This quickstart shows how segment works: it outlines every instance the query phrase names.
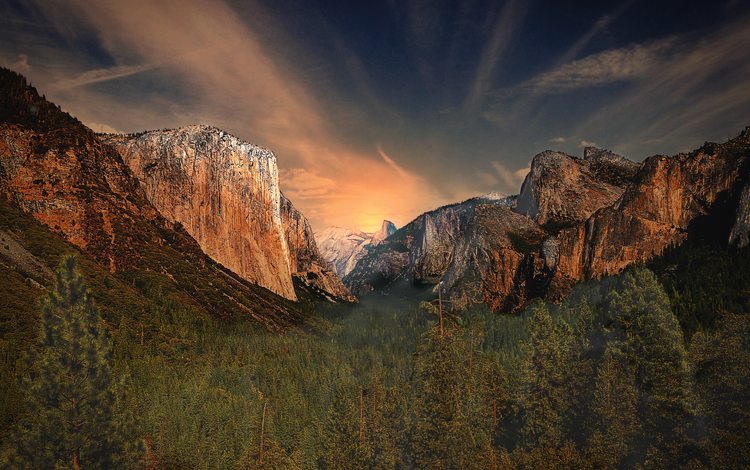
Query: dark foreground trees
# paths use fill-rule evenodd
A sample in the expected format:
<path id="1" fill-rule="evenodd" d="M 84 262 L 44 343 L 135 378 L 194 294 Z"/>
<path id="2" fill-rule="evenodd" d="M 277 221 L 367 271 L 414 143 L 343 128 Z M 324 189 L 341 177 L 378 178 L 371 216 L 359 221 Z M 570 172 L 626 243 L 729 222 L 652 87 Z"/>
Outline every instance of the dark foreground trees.
<path id="1" fill-rule="evenodd" d="M 271 334 L 250 329 L 245 322 L 228 323 L 200 317 L 164 301 L 139 319 L 124 318 L 114 332 L 116 369 L 112 373 L 108 340 L 71 260 L 66 260 L 54 290 L 44 301 L 44 330 L 34 351 L 31 370 L 21 387 L 29 395 L 23 422 L 14 435 L 0 433 L 0 452 L 14 451 L 13 467 L 74 467 L 75 455 L 81 468 L 155 465 L 164 468 L 462 468 L 502 469 L 583 468 L 748 468 L 750 464 L 750 321 L 746 315 L 720 314 L 712 329 L 699 331 L 687 342 L 657 279 L 647 270 L 632 269 L 619 276 L 582 285 L 562 304 L 535 304 L 527 312 L 498 316 L 486 310 L 445 317 L 442 335 L 437 321 L 402 299 L 370 298 L 354 309 L 333 311 L 329 331 Z M 128 410 L 139 418 L 140 435 L 148 442 L 148 457 L 129 458 Z M 131 376 L 124 408 L 120 406 L 114 376 Z"/>
<path id="2" fill-rule="evenodd" d="M 15 450 L 10 458 L 9 466 L 20 468 L 114 468 L 131 466 L 137 447 L 131 437 L 128 415 L 124 410 L 118 409 L 119 388 L 111 373 L 111 345 L 99 314 L 90 299 L 83 279 L 77 270 L 75 257 L 65 257 L 56 274 L 55 284 L 44 301 L 41 310 L 41 328 L 38 347 L 33 349 L 29 355 L 29 372 L 22 384 L 28 390 L 25 413 L 15 433 Z"/>

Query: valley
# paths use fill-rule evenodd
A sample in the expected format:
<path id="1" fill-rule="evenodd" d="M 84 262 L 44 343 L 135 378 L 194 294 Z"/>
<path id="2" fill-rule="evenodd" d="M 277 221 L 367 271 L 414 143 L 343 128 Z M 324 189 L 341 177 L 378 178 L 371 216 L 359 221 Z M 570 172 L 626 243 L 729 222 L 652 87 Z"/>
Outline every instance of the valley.
<path id="1" fill-rule="evenodd" d="M 12 2 L 0 7 L 0 243 L 0 468 L 279 469 L 737 469 L 750 467 L 750 130 L 745 88 L 749 40 L 735 1 L 715 15 L 666 8 L 647 35 L 641 2 L 628 2 L 593 19 L 579 7 L 510 1 L 470 4 L 304 5 L 211 3 L 189 2 L 23 5 Z M 581 37 L 559 26 L 561 19 L 590 29 Z"/>

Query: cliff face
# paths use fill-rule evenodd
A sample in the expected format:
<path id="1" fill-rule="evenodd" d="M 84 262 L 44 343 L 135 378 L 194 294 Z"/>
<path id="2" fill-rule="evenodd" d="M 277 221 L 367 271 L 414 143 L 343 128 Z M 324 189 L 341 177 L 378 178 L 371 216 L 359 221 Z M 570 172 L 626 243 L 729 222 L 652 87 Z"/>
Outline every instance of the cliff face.
<path id="1" fill-rule="evenodd" d="M 692 153 L 672 157 L 656 156 L 638 164 L 605 150 L 586 148 L 583 160 L 558 152 L 543 152 L 535 157 L 519 196 L 494 201 L 478 198 L 423 214 L 364 256 L 343 280 L 356 294 L 382 289 L 399 280 L 432 285 L 441 284 L 445 294 L 458 309 L 482 301 L 496 310 L 513 310 L 534 297 L 562 298 L 575 282 L 618 272 L 629 264 L 646 260 L 662 252 L 667 245 L 680 243 L 722 204 L 732 213 L 731 233 L 727 227 L 728 242 L 743 246 L 750 236 L 750 127 L 737 138 L 724 144 L 707 144 Z M 714 232 L 724 229 L 709 227 Z"/>
<path id="2" fill-rule="evenodd" d="M 646 160 L 636 175 L 634 181 L 615 204 L 597 211 L 584 223 L 572 228 L 562 230 L 557 238 L 559 257 L 555 267 L 553 283 L 561 293 L 575 281 L 618 272 L 631 263 L 645 260 L 662 252 L 668 245 L 681 243 L 688 235 L 690 226 L 709 213 L 712 207 L 723 194 L 740 190 L 743 179 L 747 179 L 747 160 L 750 155 L 750 142 L 745 133 L 738 138 L 721 145 L 708 143 L 690 154 L 680 154 L 673 157 L 655 156 Z M 736 231 L 731 234 L 741 242 L 745 217 L 743 206 L 741 201 L 737 211 Z"/>
<path id="3" fill-rule="evenodd" d="M 340 300 L 348 302 L 356 302 L 356 297 L 352 295 L 335 272 L 328 268 L 328 264 L 322 257 L 318 249 L 312 229 L 307 219 L 293 205 L 289 200 L 281 195 L 281 219 L 289 254 L 291 271 L 294 277 L 308 289 L 319 296 L 335 301 Z"/>
<path id="4" fill-rule="evenodd" d="M 276 158 L 272 152 L 244 142 L 220 130 L 205 126 L 190 126 L 174 130 L 154 131 L 136 135 L 108 137 L 104 140 L 116 146 L 125 161 L 142 184 L 149 201 L 170 221 L 180 223 L 208 255 L 242 277 L 289 299 L 296 299 L 291 277 L 290 258 L 285 240 L 281 217 L 281 203 Z"/>
<path id="5" fill-rule="evenodd" d="M 372 235 L 371 244 L 375 245 L 378 244 L 396 232 L 397 228 L 394 223 L 388 220 L 382 220 L 381 228 Z"/>
<path id="6" fill-rule="evenodd" d="M 611 204 L 621 196 L 637 170 L 638 164 L 605 150 L 586 147 L 583 160 L 560 152 L 546 151 L 533 158 L 530 170 L 523 183 L 515 211 L 531 218 L 541 225 L 547 225 L 556 228 L 573 225 L 586 219 L 595 211 Z"/>
<path id="7" fill-rule="evenodd" d="M 276 158 L 272 152 L 242 141 L 216 128 L 205 126 L 190 126 L 174 130 L 154 131 L 131 135 L 109 135 L 101 138 L 117 147 L 124 160 L 143 185 L 148 199 L 168 220 L 181 224 L 209 256 L 245 279 L 292 300 L 296 300 L 293 276 L 327 298 L 351 301 L 355 300 L 334 273 L 328 270 L 318 251 L 309 223 L 280 192 Z"/>
<path id="8" fill-rule="evenodd" d="M 343 279 L 356 295 L 387 288 L 393 283 L 402 280 L 429 285 L 441 284 L 444 293 L 455 308 L 462 308 L 485 301 L 498 310 L 508 308 L 524 299 L 526 294 L 517 282 L 529 269 L 526 260 L 528 253 L 541 244 L 545 232 L 532 220 L 511 210 L 515 198 L 492 199 L 477 198 L 461 203 L 440 208 L 422 215 L 371 250 L 357 264 L 354 270 Z"/>
<path id="9" fill-rule="evenodd" d="M 735 223 L 734 223 L 731 231 L 729 240 L 730 244 L 735 244 L 741 248 L 747 247 L 750 243 L 750 181 L 745 184 L 740 197 Z"/>
<path id="10" fill-rule="evenodd" d="M 11 200 L 28 213 L 100 260 L 112 271 L 130 268 L 139 256 L 133 249 L 132 234 L 140 220 L 157 222 L 158 213 L 147 201 L 136 180 L 130 173 L 115 150 L 101 143 L 92 132 L 79 122 L 39 96 L 33 88 L 27 86 L 23 78 L 8 71 L 0 71 L 1 120 L 0 125 L 0 190 L 6 199 Z M 127 252 L 134 256 L 121 256 Z"/>
<path id="11" fill-rule="evenodd" d="M 130 283 L 147 278 L 150 286 L 154 282 L 173 292 L 192 308 L 223 317 L 251 317 L 273 330 L 298 322 L 302 315 L 294 305 L 266 290 L 251 284 L 213 262 L 184 230 L 164 218 L 149 201 L 143 188 L 114 147 L 103 142 L 88 128 L 43 98 L 19 75 L 0 68 L 0 197 L 8 202 L 8 211 L 20 210 L 36 219 L 95 259 L 98 263 Z"/>

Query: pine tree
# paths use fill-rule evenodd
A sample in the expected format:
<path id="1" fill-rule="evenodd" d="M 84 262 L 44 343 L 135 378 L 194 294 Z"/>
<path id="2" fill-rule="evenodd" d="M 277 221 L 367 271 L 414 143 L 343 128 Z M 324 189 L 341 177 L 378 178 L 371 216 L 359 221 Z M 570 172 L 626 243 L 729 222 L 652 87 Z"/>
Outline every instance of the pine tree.
<path id="1" fill-rule="evenodd" d="M 598 368 L 592 410 L 594 415 L 592 429 L 587 448 L 588 457 L 595 468 L 619 468 L 625 461 L 634 439 L 639 436 L 640 424 L 638 417 L 638 398 L 633 371 L 625 356 L 617 343 L 609 343 Z"/>
<path id="2" fill-rule="evenodd" d="M 461 352 L 467 347 L 462 344 L 460 332 L 452 328 L 444 329 L 442 336 L 439 328 L 434 328 L 425 335 L 419 348 L 416 369 L 416 388 L 414 425 L 412 446 L 416 465 L 420 468 L 451 469 L 456 468 L 469 468 L 478 463 L 481 456 L 486 454 L 481 441 L 477 440 L 470 427 L 468 403 L 466 392 L 467 369 L 461 358 Z"/>
<path id="3" fill-rule="evenodd" d="M 380 376 L 376 375 L 372 380 L 367 395 L 367 400 L 365 404 L 367 417 L 366 421 L 368 438 L 372 449 L 372 467 L 380 469 L 396 468 L 398 464 L 398 453 L 399 435 L 403 435 L 403 428 L 398 427 L 396 414 L 402 410 L 397 409 L 398 403 L 397 396 L 395 396 L 396 390 L 390 390 L 383 386 Z"/>
<path id="4" fill-rule="evenodd" d="M 118 397 L 117 384 L 111 373 L 111 350 L 110 343 L 98 312 L 92 303 L 82 277 L 77 270 L 75 257 L 69 256 L 64 258 L 56 274 L 56 284 L 43 302 L 39 348 L 30 353 L 30 374 L 24 379 L 27 392 L 26 417 L 18 424 L 12 466 L 26 468 L 81 467 L 104 468 L 127 467 L 133 463 L 130 459 L 137 449 L 129 435 L 130 426 L 122 423 L 129 421 L 125 413 L 117 414 Z"/>
<path id="5" fill-rule="evenodd" d="M 717 331 L 696 333 L 692 338 L 690 350 L 698 391 L 705 409 L 707 425 L 707 433 L 704 444 L 711 468 L 731 469 L 750 468 L 750 402 L 750 315 L 723 314 Z"/>
<path id="6" fill-rule="evenodd" d="M 325 468 L 338 470 L 367 468 L 372 455 L 372 450 L 366 436 L 361 434 L 362 426 L 358 404 L 346 390 L 338 389 L 328 413 L 325 431 L 324 444 L 324 456 Z"/>
<path id="7" fill-rule="evenodd" d="M 584 423 L 590 414 L 590 407 L 593 396 L 594 379 L 591 343 L 590 339 L 593 329 L 593 310 L 584 296 L 571 310 L 574 315 L 571 319 L 569 328 L 564 325 L 558 326 L 564 349 L 563 362 L 559 366 L 564 369 L 565 394 L 567 398 L 567 409 L 563 416 L 564 426 L 563 430 L 565 438 L 581 444 L 585 441 Z"/>
<path id="8" fill-rule="evenodd" d="M 670 308 L 669 300 L 654 274 L 646 269 L 638 268 L 622 276 L 620 284 L 610 295 L 610 309 L 626 336 L 623 347 L 635 372 L 637 386 L 640 393 L 639 407 L 645 434 L 650 437 L 645 461 L 646 467 L 654 467 L 678 465 L 691 457 L 693 451 L 688 434 L 695 412 L 695 404 L 688 360 L 681 329 Z"/>
<path id="9" fill-rule="evenodd" d="M 564 393 L 566 373 L 565 366 L 568 353 L 568 343 L 571 332 L 555 325 L 545 305 L 539 305 L 534 310 L 529 324 L 530 338 L 526 346 L 526 359 L 522 401 L 524 420 L 522 431 L 522 439 L 526 447 L 543 447 L 556 448 L 560 446 L 563 435 L 563 418 L 568 406 L 568 400 Z"/>

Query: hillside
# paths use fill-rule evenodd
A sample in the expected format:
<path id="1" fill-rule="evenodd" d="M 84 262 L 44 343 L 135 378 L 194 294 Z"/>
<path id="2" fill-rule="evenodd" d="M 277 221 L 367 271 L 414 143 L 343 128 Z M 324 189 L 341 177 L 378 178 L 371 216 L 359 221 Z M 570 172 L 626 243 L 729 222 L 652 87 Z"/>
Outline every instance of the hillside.
<path id="1" fill-rule="evenodd" d="M 19 75 L 3 68 L 0 72 L 0 135 L 0 192 L 7 210 L 30 215 L 58 237 L 74 245 L 117 279 L 132 285 L 142 283 L 144 289 L 157 287 L 177 293 L 179 298 L 203 312 L 223 318 L 251 319 L 275 331 L 300 323 L 303 317 L 301 307 L 243 279 L 205 255 L 193 238 L 180 226 L 165 220 L 147 199 L 140 184 L 114 148 L 101 142 L 93 132 L 43 98 Z M 10 233 L 21 230 L 20 221 L 6 227 Z M 22 232 L 12 237 L 20 244 L 26 239 Z M 56 266 L 57 260 L 47 259 L 49 266 Z M 25 220 L 16 215 L 13 220 Z"/>

